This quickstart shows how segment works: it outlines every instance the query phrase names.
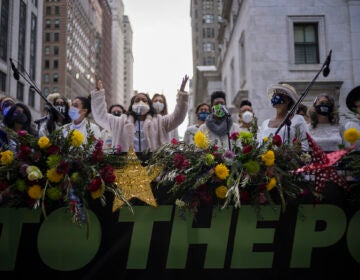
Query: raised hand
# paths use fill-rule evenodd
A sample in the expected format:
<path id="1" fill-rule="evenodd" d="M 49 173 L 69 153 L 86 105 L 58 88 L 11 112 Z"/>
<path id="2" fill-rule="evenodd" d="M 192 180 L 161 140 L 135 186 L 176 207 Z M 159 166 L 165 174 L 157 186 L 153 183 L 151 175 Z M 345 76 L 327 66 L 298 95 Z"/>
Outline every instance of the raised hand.
<path id="1" fill-rule="evenodd" d="M 103 84 L 101 80 L 97 78 L 99 77 L 98 76 L 95 72 L 95 79 L 96 89 L 98 90 L 102 90 L 103 88 Z"/>
<path id="2" fill-rule="evenodd" d="M 189 78 L 189 76 L 187 75 L 185 75 L 182 80 L 181 87 L 180 86 L 180 91 L 183 91 L 181 92 L 185 91 L 185 87 Z"/>

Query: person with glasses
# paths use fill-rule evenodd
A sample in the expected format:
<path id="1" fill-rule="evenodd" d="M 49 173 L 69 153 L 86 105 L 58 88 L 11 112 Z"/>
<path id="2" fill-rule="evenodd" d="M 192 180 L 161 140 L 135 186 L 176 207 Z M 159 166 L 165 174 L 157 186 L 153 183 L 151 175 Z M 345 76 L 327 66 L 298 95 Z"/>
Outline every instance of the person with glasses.
<path id="1" fill-rule="evenodd" d="M 104 151 L 111 153 L 113 150 L 117 148 L 112 145 L 112 133 L 110 130 L 106 129 L 102 129 L 101 134 L 101 138 L 103 141 L 103 147 Z M 127 112 L 124 107 L 120 104 L 114 104 L 110 106 L 108 110 L 108 113 L 113 115 L 114 116 L 119 117 L 123 114 L 126 114 Z"/>

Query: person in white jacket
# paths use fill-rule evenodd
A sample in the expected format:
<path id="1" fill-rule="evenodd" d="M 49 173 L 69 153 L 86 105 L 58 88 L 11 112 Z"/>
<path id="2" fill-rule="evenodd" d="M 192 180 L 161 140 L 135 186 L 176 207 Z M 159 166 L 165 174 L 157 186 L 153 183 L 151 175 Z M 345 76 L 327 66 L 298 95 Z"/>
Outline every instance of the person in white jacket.
<path id="1" fill-rule="evenodd" d="M 101 80 L 96 80 L 96 89 L 91 92 L 91 102 L 94 120 L 105 129 L 112 131 L 113 136 L 112 141 L 112 145 L 119 148 L 120 147 L 122 152 L 128 152 L 131 147 L 133 147 L 138 156 L 141 154 L 147 154 L 153 152 L 161 146 L 170 142 L 169 136 L 169 132 L 179 126 L 184 120 L 186 116 L 188 108 L 188 100 L 189 94 L 185 91 L 185 87 L 188 80 L 187 74 L 182 81 L 180 89 L 178 92 L 174 112 L 163 116 L 156 113 L 149 96 L 145 93 L 138 93 L 132 97 L 127 113 L 118 117 L 108 113 L 106 109 L 105 92 Z"/>

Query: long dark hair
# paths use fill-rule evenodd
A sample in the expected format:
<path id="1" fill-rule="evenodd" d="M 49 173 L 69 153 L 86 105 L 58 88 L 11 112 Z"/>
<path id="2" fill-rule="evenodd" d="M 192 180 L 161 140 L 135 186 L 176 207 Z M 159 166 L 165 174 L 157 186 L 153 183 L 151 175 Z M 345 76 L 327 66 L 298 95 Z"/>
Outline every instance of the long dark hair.
<path id="1" fill-rule="evenodd" d="M 22 130 L 26 130 L 29 134 L 36 135 L 36 131 L 34 129 L 32 125 L 32 117 L 31 113 L 29 109 L 25 104 L 21 103 L 14 103 L 16 104 L 12 105 L 5 117 L 4 116 L 3 122 L 5 126 L 13 130 L 15 126 L 15 122 L 13 117 L 15 112 L 18 107 L 22 108 L 25 115 L 27 117 L 26 122 L 25 121 L 23 125 L 22 123 Z"/>
<path id="2" fill-rule="evenodd" d="M 62 96 L 56 96 L 53 101 L 53 105 L 55 105 L 57 100 L 62 100 L 64 104 L 65 108 L 65 112 L 62 113 L 65 118 L 61 120 L 61 125 L 63 125 L 67 124 L 71 122 L 71 119 L 68 114 L 69 108 L 69 103 L 66 97 Z M 55 111 L 54 113 L 52 108 L 48 108 L 49 112 L 49 118 L 46 123 L 46 125 L 47 131 L 51 134 L 56 128 L 56 124 L 55 126 L 56 121 L 58 118 L 58 116 L 56 112 Z"/>
<path id="3" fill-rule="evenodd" d="M 156 112 L 152 104 L 152 102 L 148 94 L 144 93 L 137 93 L 137 95 L 140 94 L 141 94 L 145 96 L 148 102 L 150 109 L 148 113 L 146 114 L 151 114 L 149 115 L 153 116 L 157 113 Z M 137 113 L 132 110 L 132 106 L 136 97 L 136 95 L 135 94 L 131 99 L 129 107 L 127 113 L 129 115 L 131 115 L 135 118 L 137 118 Z"/>

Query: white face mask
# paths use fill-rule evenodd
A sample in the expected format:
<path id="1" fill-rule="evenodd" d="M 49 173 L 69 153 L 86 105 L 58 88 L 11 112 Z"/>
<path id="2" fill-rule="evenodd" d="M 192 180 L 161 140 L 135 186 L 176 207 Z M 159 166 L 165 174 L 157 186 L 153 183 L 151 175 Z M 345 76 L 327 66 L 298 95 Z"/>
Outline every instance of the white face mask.
<path id="1" fill-rule="evenodd" d="M 135 103 L 132 105 L 132 110 L 138 115 L 144 115 L 149 112 L 150 108 L 148 104 L 147 104 L 142 101 Z"/>
<path id="2" fill-rule="evenodd" d="M 153 103 L 153 106 L 157 113 L 161 113 L 162 112 L 164 108 L 164 104 L 159 101 L 157 101 Z"/>
<path id="3" fill-rule="evenodd" d="M 253 119 L 253 113 L 249 111 L 245 111 L 242 115 L 242 121 L 246 123 L 250 123 Z"/>
<path id="4" fill-rule="evenodd" d="M 80 117 L 80 109 L 77 108 L 72 106 L 69 109 L 69 110 L 68 114 L 70 118 L 74 121 L 78 120 Z"/>

